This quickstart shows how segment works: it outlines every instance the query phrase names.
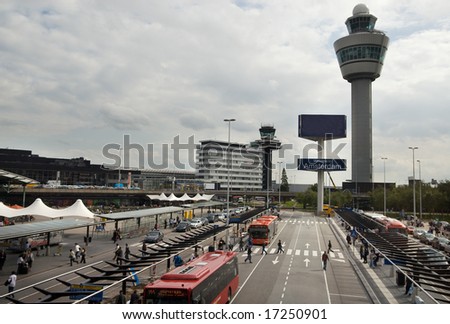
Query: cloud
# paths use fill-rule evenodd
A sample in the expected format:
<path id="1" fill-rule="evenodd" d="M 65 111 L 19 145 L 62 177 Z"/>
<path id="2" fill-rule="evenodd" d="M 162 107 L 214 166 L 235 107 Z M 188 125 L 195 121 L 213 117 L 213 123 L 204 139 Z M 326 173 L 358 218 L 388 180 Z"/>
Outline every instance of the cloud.
<path id="1" fill-rule="evenodd" d="M 121 142 L 127 133 L 135 143 L 160 145 L 171 142 L 177 134 L 185 141 L 194 134 L 196 140 L 209 139 L 227 140 L 227 126 L 223 118 L 233 118 L 231 137 L 234 142 L 249 143 L 259 137 L 258 129 L 263 122 L 276 126 L 278 139 L 293 146 L 285 158 L 293 161 L 310 142 L 297 137 L 297 117 L 303 113 L 330 113 L 348 115 L 348 137 L 342 156 L 350 161 L 351 127 L 351 85 L 342 79 L 332 43 L 347 34 L 345 23 L 356 3 L 349 1 L 267 1 L 252 0 L 220 1 L 135 1 L 131 2 L 41 1 L 2 1 L 0 13 L 0 112 L 0 146 L 29 149 L 39 155 L 71 157 L 82 155 L 96 163 L 102 163 L 101 147 L 110 142 Z M 440 0 L 430 5 L 425 1 L 387 1 L 367 2 L 371 13 L 378 17 L 377 28 L 386 32 L 391 41 L 381 77 L 373 83 L 373 116 L 374 178 L 380 180 L 380 156 L 387 155 L 389 179 L 406 184 L 410 162 L 409 145 L 419 146 L 418 156 L 423 159 L 423 174 L 430 178 L 445 179 L 449 176 L 441 167 L 426 171 L 435 161 L 447 159 L 446 147 L 449 94 L 446 82 L 450 77 L 448 3 Z M 289 170 L 288 175 L 303 183 L 316 182 L 316 174 Z M 350 171 L 333 174 L 335 182 L 350 179 Z"/>

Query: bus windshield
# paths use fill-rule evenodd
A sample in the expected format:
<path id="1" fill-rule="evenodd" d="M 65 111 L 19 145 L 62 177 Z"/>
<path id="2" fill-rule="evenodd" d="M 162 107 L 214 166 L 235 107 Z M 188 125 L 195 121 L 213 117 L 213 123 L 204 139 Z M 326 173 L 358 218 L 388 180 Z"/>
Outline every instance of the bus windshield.
<path id="1" fill-rule="evenodd" d="M 268 228 L 263 226 L 252 226 L 248 230 L 253 239 L 254 238 L 267 238 L 268 234 Z"/>

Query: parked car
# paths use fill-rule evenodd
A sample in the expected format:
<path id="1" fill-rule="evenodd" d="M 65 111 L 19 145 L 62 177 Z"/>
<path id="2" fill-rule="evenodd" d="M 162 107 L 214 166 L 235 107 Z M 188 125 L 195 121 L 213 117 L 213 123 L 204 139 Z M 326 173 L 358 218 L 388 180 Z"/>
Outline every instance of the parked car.
<path id="1" fill-rule="evenodd" d="M 203 224 L 202 220 L 199 218 L 193 218 L 190 222 L 192 228 L 201 228 L 199 227 L 203 226 Z"/>
<path id="2" fill-rule="evenodd" d="M 186 232 L 191 230 L 191 223 L 189 221 L 185 220 L 183 221 L 181 221 L 177 226 L 175 230 L 178 232 Z"/>
<path id="3" fill-rule="evenodd" d="M 435 238 L 435 235 L 427 232 L 427 233 L 422 234 L 419 239 L 419 241 L 426 244 L 431 245 L 432 240 Z"/>
<path id="4" fill-rule="evenodd" d="M 154 243 L 162 241 L 164 237 L 164 233 L 162 231 L 158 230 L 152 230 L 145 236 L 143 242 L 148 243 Z"/>
<path id="5" fill-rule="evenodd" d="M 450 253 L 450 240 L 444 237 L 435 237 L 432 241 L 431 245 L 432 245 L 433 248 L 441 250 L 447 253 Z"/>
<path id="6" fill-rule="evenodd" d="M 220 216 L 216 213 L 209 213 L 207 214 L 207 218 L 209 222 L 210 223 L 214 223 L 218 221 L 218 216 Z"/>
<path id="7" fill-rule="evenodd" d="M 407 233 L 413 235 L 414 233 L 415 227 L 411 225 L 410 225 L 408 226 L 407 227 Z"/>
<path id="8" fill-rule="evenodd" d="M 426 232 L 427 231 L 423 229 L 419 229 L 417 228 L 415 229 L 414 229 L 413 233 L 413 237 L 419 239 L 421 235 L 425 234 Z"/>
<path id="9" fill-rule="evenodd" d="M 207 217 L 202 217 L 200 218 L 202 221 L 203 225 L 208 225 L 209 223 L 209 221 Z"/>
<path id="10" fill-rule="evenodd" d="M 221 213 L 223 214 L 219 214 L 218 217 L 219 221 L 226 222 L 227 216 L 227 214 L 225 213 Z"/>

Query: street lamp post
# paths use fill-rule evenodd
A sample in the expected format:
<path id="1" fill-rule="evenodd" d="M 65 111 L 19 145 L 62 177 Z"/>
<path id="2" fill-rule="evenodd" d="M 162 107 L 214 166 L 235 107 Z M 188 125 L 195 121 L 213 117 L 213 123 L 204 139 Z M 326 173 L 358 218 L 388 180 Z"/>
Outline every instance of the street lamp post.
<path id="1" fill-rule="evenodd" d="M 410 147 L 408 148 L 412 150 L 413 164 L 413 212 L 414 220 L 416 217 L 416 204 L 415 187 L 415 164 L 414 151 L 419 148 L 417 147 Z"/>
<path id="2" fill-rule="evenodd" d="M 419 201 L 419 218 L 422 219 L 422 186 L 421 169 L 421 161 L 419 160 L 417 160 L 419 167 Z"/>
<path id="3" fill-rule="evenodd" d="M 280 161 L 276 163 L 279 165 L 279 185 L 278 189 L 279 193 L 279 207 L 281 210 L 281 171 L 282 163 L 284 162 L 280 162 Z"/>
<path id="4" fill-rule="evenodd" d="M 226 236 L 226 247 L 228 250 L 229 244 L 229 234 L 228 230 L 230 214 L 230 172 L 231 166 L 230 137 L 231 122 L 235 122 L 235 119 L 224 119 L 224 121 L 228 123 L 228 142 L 227 153 L 228 157 L 227 166 L 227 212 L 226 225 L 227 229 Z"/>
<path id="5" fill-rule="evenodd" d="M 386 208 L 387 210 L 386 205 L 386 162 L 387 158 L 383 157 L 381 159 L 383 160 L 384 166 L 383 165 L 384 173 L 384 214 L 386 217 Z"/>

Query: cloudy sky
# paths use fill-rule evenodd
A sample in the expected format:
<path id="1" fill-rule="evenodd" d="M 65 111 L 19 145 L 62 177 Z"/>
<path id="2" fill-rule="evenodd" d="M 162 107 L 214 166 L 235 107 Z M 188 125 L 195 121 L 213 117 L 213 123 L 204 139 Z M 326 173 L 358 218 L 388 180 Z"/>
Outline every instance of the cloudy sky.
<path id="1" fill-rule="evenodd" d="M 116 143 L 123 146 L 124 136 L 133 144 L 152 149 L 155 164 L 163 158 L 163 144 L 171 145 L 178 138 L 181 143 L 208 139 L 227 140 L 228 127 L 223 118 L 236 118 L 231 125 L 231 142 L 247 143 L 258 138 L 260 124 L 274 124 L 278 139 L 287 146 L 282 161 L 275 152 L 274 162 L 283 161 L 292 165 L 296 155 L 301 157 L 312 142 L 298 138 L 298 114 L 344 114 L 348 116 L 348 134 L 351 135 L 351 85 L 342 78 L 333 47 L 334 41 L 348 34 L 345 23 L 358 1 L 254 0 L 77 1 L 2 0 L 0 7 L 0 147 L 31 150 L 41 156 L 70 158 L 84 157 L 94 163 L 113 163 L 104 154 L 104 146 Z M 373 141 L 374 181 L 383 182 L 383 157 L 386 157 L 386 181 L 404 185 L 412 174 L 413 162 L 411 146 L 416 146 L 415 159 L 421 159 L 421 173 L 424 181 L 450 179 L 450 173 L 445 161 L 450 160 L 450 54 L 450 1 L 434 0 L 432 6 L 426 0 L 364 1 L 377 20 L 376 28 L 388 34 L 390 43 L 381 77 L 373 83 Z M 291 183 L 315 183 L 315 173 L 287 170 Z M 333 141 L 333 147 L 344 144 L 339 156 L 350 161 L 351 136 L 346 139 Z M 337 183 L 352 178 L 349 171 L 332 173 Z M 132 155 L 131 166 L 139 167 L 137 153 Z M 144 168 L 149 165 L 146 155 Z M 169 159 L 174 155 L 169 148 Z"/>

